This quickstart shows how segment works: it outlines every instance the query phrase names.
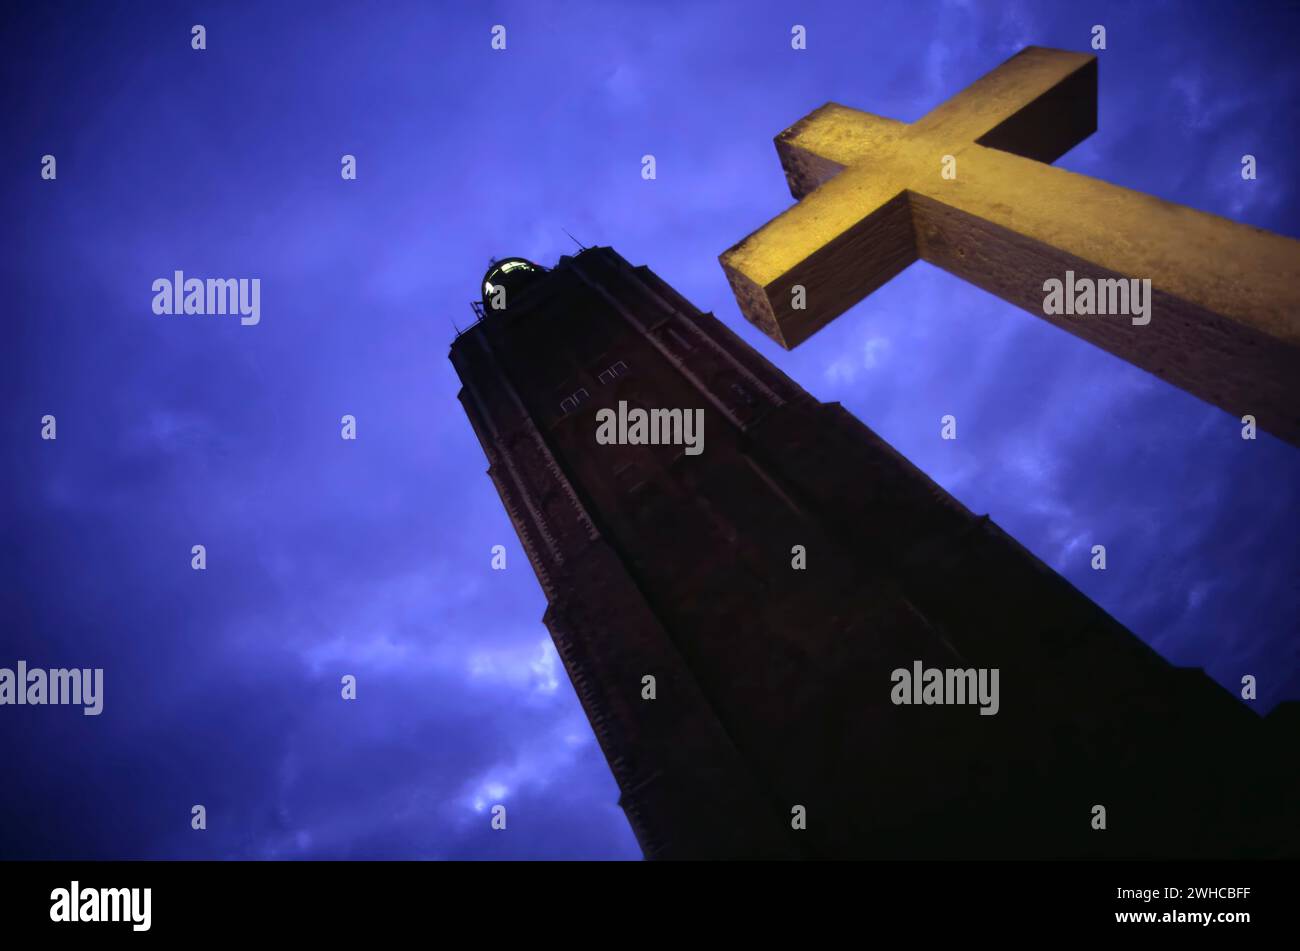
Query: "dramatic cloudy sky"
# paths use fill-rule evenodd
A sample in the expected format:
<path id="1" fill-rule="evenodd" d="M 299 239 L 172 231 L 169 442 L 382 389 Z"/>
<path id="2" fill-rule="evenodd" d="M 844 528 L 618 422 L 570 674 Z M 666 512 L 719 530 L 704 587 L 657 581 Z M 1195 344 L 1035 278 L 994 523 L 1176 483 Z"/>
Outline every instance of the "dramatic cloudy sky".
<path id="1" fill-rule="evenodd" d="M 839 400 L 974 510 L 987 513 L 1174 663 L 1201 666 L 1226 685 L 1257 674 L 1263 710 L 1300 694 L 1295 620 L 1300 453 L 1268 436 L 1245 443 L 1234 419 L 925 264 L 917 264 L 794 353 L 784 353 L 742 321 L 715 256 L 790 203 L 771 137 L 828 99 L 912 121 L 1028 43 L 1085 51 L 1095 22 L 1109 30 L 1100 65 L 1100 129 L 1060 165 L 1295 237 L 1299 221 L 1297 8 L 1276 4 L 1026 2 L 360 3 L 41 3 L 3 23 L 3 346 L 0 355 L 5 482 L 0 665 L 105 667 L 105 713 L 96 719 L 69 708 L 0 707 L 0 855 L 29 857 L 412 858 L 638 857 L 614 785 L 540 620 L 545 603 L 485 471 L 486 462 L 460 407 L 447 347 L 491 255 L 521 254 L 548 264 L 571 248 L 561 229 L 651 267 L 824 400 Z M 178 269 L 192 275 L 262 278 L 262 323 L 153 316 L 151 282 Z M 938 440 L 938 418 L 952 412 L 962 423 L 957 443 Z M 508 832 L 491 832 L 487 808 L 508 805 Z M 1088 549 L 1106 543 L 1110 570 L 1089 570 Z M 1259 181 L 1240 180 L 1241 154 L 1258 156 Z M 489 570 L 492 545 L 509 549 L 509 571 Z M 342 154 L 358 156 L 359 180 L 340 180 Z M 359 700 L 340 700 L 340 676 L 358 677 Z M 339 439 L 342 414 L 358 417 L 358 441 Z M 207 545 L 208 570 L 190 570 L 190 546 Z M 192 804 L 208 807 L 208 831 L 190 830 Z M 208 50 L 190 50 L 191 24 L 207 26 Z M 57 416 L 57 442 L 39 440 L 42 415 Z M 807 26 L 808 50 L 790 50 L 793 23 Z M 58 157 L 57 181 L 39 179 L 44 153 Z M 508 50 L 489 49 L 495 23 L 507 25 Z M 639 177 L 643 154 L 657 156 L 658 180 Z"/>

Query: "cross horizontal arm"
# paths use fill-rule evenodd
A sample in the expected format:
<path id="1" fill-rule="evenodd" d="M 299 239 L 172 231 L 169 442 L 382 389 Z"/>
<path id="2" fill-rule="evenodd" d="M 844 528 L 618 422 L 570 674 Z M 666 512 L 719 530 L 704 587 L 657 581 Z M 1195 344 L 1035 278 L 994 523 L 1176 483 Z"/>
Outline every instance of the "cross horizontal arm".
<path id="1" fill-rule="evenodd" d="M 974 142 L 1051 163 L 1096 130 L 1097 98 L 1097 65 L 1095 56 L 1041 47 L 1028 47 L 911 125 L 828 102 L 779 134 L 774 141 L 793 197 L 800 199 L 848 167 L 862 163 L 871 152 L 904 135 L 931 137 L 952 152 Z"/>
<path id="2" fill-rule="evenodd" d="M 1097 102 L 1097 61 L 1094 55 L 1033 46 L 1021 51 L 925 115 L 908 129 L 914 136 L 949 142 L 953 150 L 975 142 L 1043 162 L 1052 162 L 1096 130 Z"/>

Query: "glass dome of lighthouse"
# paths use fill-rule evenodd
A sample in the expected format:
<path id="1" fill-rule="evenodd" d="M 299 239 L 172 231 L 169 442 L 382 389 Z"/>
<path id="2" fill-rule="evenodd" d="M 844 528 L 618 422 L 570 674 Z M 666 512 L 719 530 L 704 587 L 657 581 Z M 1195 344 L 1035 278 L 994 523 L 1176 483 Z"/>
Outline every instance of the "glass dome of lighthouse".
<path id="1" fill-rule="evenodd" d="M 511 257 L 493 261 L 483 279 L 482 288 L 482 300 L 484 312 L 490 313 L 508 306 L 523 289 L 545 273 L 545 269 L 526 259 L 518 257 Z M 505 295 L 499 294 L 502 289 Z"/>

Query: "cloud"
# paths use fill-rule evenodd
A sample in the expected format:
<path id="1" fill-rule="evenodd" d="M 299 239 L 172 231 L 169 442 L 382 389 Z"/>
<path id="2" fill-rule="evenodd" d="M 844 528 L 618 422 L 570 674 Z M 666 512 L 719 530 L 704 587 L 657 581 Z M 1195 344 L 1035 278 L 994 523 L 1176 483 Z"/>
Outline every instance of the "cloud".
<path id="1" fill-rule="evenodd" d="M 214 53 L 199 71 L 165 12 L 84 13 L 73 31 L 60 4 L 26 5 L 17 24 L 26 40 L 0 67 L 17 93 L 8 120 L 13 142 L 62 142 L 57 186 L 14 175 L 0 180 L 25 246 L 0 262 L 11 296 L 6 431 L 11 457 L 3 648 L 10 656 L 106 666 L 106 713 L 93 719 L 28 708 L 20 729 L 0 731 L 0 756 L 20 781 L 0 791 L 12 857 L 637 858 L 615 785 L 540 618 L 545 606 L 459 402 L 446 347 L 490 256 L 521 252 L 548 264 L 572 248 L 560 227 L 646 264 L 822 399 L 839 401 L 962 501 L 996 521 L 1173 662 L 1204 666 L 1225 686 L 1261 672 L 1261 710 L 1300 693 L 1293 618 L 1300 461 L 1273 438 L 1243 444 L 1232 419 L 933 267 L 917 263 L 793 352 L 784 352 L 741 319 L 716 256 L 791 203 L 771 137 L 828 99 L 907 119 L 925 113 L 1026 40 L 1083 49 L 1089 34 L 1070 5 L 968 3 L 881 6 L 866 18 L 831 5 L 808 10 L 809 50 L 788 50 L 789 8 L 773 1 L 748 8 L 745 30 L 727 6 L 684 6 L 670 17 L 580 3 L 548 11 L 507 4 L 511 50 L 493 54 L 475 13 L 401 2 L 383 15 L 344 3 L 306 21 L 286 7 L 230 12 L 224 32 L 246 51 L 236 70 Z M 1194 2 L 1181 20 L 1130 5 L 1109 12 L 1099 131 L 1061 162 L 1067 168 L 1289 234 L 1300 220 L 1296 189 L 1281 171 L 1298 143 L 1291 115 L 1300 81 L 1285 10 L 1242 21 Z M 153 318 L 148 282 L 176 269 L 263 278 L 263 320 L 256 329 Z M 476 806 L 508 801 L 510 831 L 495 833 Z M 58 442 L 34 440 L 35 420 L 57 413 Z M 192 803 L 210 807 L 207 834 L 188 828 Z M 1260 157 L 1260 181 L 1240 181 L 1243 152 Z M 338 439 L 341 413 L 358 415 L 359 440 Z M 360 179 L 339 179 L 340 154 L 358 155 Z M 510 570 L 490 570 L 491 545 L 508 546 Z M 640 180 L 639 158 L 657 154 L 660 179 Z M 194 542 L 208 545 L 208 571 L 188 567 Z M 939 418 L 957 415 L 959 440 L 939 439 Z M 1108 571 L 1088 567 L 1095 542 L 1108 545 Z M 339 696 L 342 673 L 358 676 L 358 700 Z"/>
<path id="2" fill-rule="evenodd" d="M 887 357 L 890 347 L 889 339 L 878 336 L 871 336 L 862 343 L 860 350 L 856 353 L 848 353 L 836 358 L 828 365 L 823 373 L 824 379 L 833 386 L 853 384 L 860 372 L 876 369 Z"/>

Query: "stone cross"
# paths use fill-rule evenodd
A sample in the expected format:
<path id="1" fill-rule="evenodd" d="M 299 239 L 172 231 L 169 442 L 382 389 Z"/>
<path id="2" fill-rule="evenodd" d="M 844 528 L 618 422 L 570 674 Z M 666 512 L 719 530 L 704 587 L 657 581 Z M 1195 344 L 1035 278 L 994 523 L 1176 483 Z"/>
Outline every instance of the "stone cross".
<path id="1" fill-rule="evenodd" d="M 795 346 L 920 258 L 1042 317 L 1238 417 L 1252 414 L 1259 427 L 1300 446 L 1300 242 L 1051 166 L 1052 162 L 1097 129 L 1097 59 L 1091 55 L 1029 46 L 912 125 L 832 104 L 822 106 L 776 137 L 777 150 L 797 204 L 719 256 L 745 317 L 787 349 Z M 1070 271 L 1074 281 L 1151 280 L 1149 322 L 1117 316 L 1046 313 L 1047 281 L 1066 281 Z M 1238 176 L 1236 163 L 1214 175 Z"/>

